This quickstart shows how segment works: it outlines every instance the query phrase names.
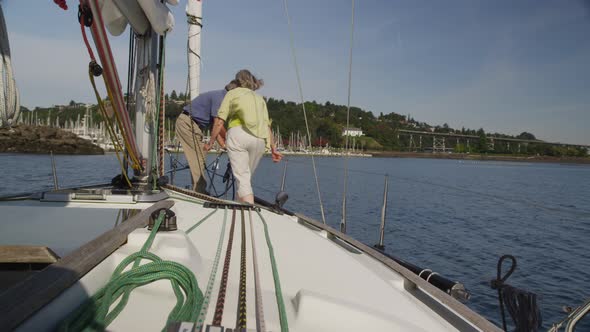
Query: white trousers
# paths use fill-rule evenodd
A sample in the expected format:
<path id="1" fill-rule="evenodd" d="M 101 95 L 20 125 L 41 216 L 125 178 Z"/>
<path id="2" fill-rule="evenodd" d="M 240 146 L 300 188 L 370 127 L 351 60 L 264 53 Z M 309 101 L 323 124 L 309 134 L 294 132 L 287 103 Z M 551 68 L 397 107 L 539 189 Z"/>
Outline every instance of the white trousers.
<path id="1" fill-rule="evenodd" d="M 228 129 L 226 146 L 234 177 L 236 181 L 238 198 L 253 194 L 251 183 L 252 176 L 261 158 L 265 151 L 265 140 L 254 136 L 245 131 L 241 126 Z"/>

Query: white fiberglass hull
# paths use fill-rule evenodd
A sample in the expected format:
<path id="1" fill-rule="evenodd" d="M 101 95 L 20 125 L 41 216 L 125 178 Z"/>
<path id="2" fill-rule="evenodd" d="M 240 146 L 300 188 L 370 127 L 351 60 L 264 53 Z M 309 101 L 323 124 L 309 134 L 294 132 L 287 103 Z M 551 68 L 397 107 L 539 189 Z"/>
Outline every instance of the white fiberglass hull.
<path id="1" fill-rule="evenodd" d="M 238 323 L 238 311 L 245 312 L 245 325 L 249 330 L 296 331 L 497 331 L 497 328 L 444 293 L 433 291 L 433 287 L 419 279 L 408 278 L 407 270 L 399 272 L 375 258 L 344 236 L 337 238 L 338 232 L 319 228 L 313 221 L 308 222 L 296 216 L 282 215 L 263 209 L 259 212 L 247 210 L 239 210 L 204 207 L 201 200 L 169 190 L 179 230 L 168 232 L 158 232 L 149 251 L 163 259 L 180 263 L 192 271 L 205 298 L 202 311 L 205 328 L 216 321 L 221 326 L 234 329 Z M 53 330 L 67 315 L 107 283 L 116 266 L 127 256 L 140 250 L 150 233 L 146 228 L 133 230 L 128 236 L 126 243 L 93 268 L 78 281 L 18 326 L 21 331 Z M 133 291 L 123 312 L 106 328 L 110 331 L 157 331 L 166 326 L 168 314 L 177 301 L 169 281 L 156 281 Z M 79 214 L 78 223 L 84 223 L 85 209 L 146 209 L 153 203 L 135 203 L 131 201 L 111 203 L 107 199 L 100 202 L 79 202 L 53 203 L 30 200 L 11 202 L 0 202 L 0 211 L 11 214 L 16 218 L 20 214 L 43 213 L 44 209 L 60 204 L 70 214 Z M 228 269 L 226 289 L 220 317 L 219 307 L 224 268 Z M 287 320 L 280 322 L 278 292 L 282 294 Z M 245 269 L 245 294 L 240 302 L 240 279 L 241 269 Z M 274 278 L 270 246 L 275 259 L 280 288 Z M 232 228 L 233 232 L 230 259 L 227 265 L 227 250 Z M 267 223 L 268 239 L 263 220 Z M 0 326 L 7 321 L 0 320 Z"/>

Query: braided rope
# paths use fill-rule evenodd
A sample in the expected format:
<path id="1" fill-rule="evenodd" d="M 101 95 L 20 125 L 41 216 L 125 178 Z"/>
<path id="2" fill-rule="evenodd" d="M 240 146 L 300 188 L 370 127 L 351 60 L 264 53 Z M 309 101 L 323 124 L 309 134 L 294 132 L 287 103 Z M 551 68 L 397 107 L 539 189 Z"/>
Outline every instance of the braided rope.
<path id="1" fill-rule="evenodd" d="M 261 294 L 260 285 L 260 281 L 258 267 L 256 250 L 255 243 L 254 231 L 252 219 L 252 214 L 250 209 L 249 212 L 249 218 L 251 241 L 252 245 L 253 265 L 255 289 L 255 297 L 256 319 L 257 324 L 256 329 L 259 332 L 266 332 L 263 305 Z"/>
<path id="2" fill-rule="evenodd" d="M 233 237 L 235 225 L 235 217 L 236 213 L 233 209 L 232 218 L 232 223 L 230 229 L 230 234 L 228 242 L 222 275 L 222 278 L 218 294 L 215 312 L 214 317 L 212 324 L 214 326 L 221 326 L 223 315 L 227 284 L 230 265 L 231 257 L 231 253 L 233 241 Z"/>
<path id="3" fill-rule="evenodd" d="M 216 254 L 211 271 L 206 290 L 204 297 L 202 306 L 198 317 L 195 331 L 200 331 L 204 324 L 206 317 L 213 288 L 218 268 L 222 250 L 222 246 L 224 238 L 226 226 L 227 216 L 227 207 L 224 210 L 224 215 L 222 227 L 218 242 Z"/>
<path id="4" fill-rule="evenodd" d="M 207 194 L 198 193 L 194 191 L 188 190 L 172 185 L 167 184 L 162 186 L 162 188 L 172 190 L 185 195 L 200 199 L 207 201 L 219 203 L 226 203 L 227 201 L 219 199 L 206 195 Z"/>
<path id="5" fill-rule="evenodd" d="M 275 296 L 276 296 L 280 322 L 281 328 L 281 332 L 289 332 L 288 322 L 280 281 L 276 260 L 274 254 L 274 250 L 271 241 L 269 233 L 267 224 L 261 212 L 257 211 L 258 214 L 264 226 L 264 230 L 267 244 L 269 251 L 274 282 L 275 284 Z"/>
<path id="6" fill-rule="evenodd" d="M 200 225 L 205 221 L 211 216 L 217 212 L 218 208 L 214 208 L 216 209 L 210 213 L 203 218 L 198 222 L 187 230 L 186 233 L 188 234 L 198 227 Z"/>
<path id="7" fill-rule="evenodd" d="M 246 241 L 245 220 L 244 211 L 245 210 L 241 209 L 241 254 L 240 273 L 240 277 L 238 297 L 238 301 L 236 323 L 236 330 L 240 331 L 247 328 L 247 314 L 246 281 L 247 272 L 246 261 Z"/>
<path id="8" fill-rule="evenodd" d="M 97 100 L 99 110 L 100 110 L 105 122 L 105 127 L 108 133 L 114 148 L 116 156 L 121 167 L 122 174 L 128 186 L 131 188 L 132 186 L 130 179 L 128 178 L 127 171 L 124 161 L 126 156 L 124 154 L 122 158 L 119 154 L 123 149 L 122 145 L 120 141 L 115 132 L 113 125 L 110 120 L 101 97 L 97 89 L 93 74 L 92 73 L 89 67 L 89 78 L 91 82 L 95 96 Z"/>
<path id="9" fill-rule="evenodd" d="M 158 124 L 157 122 L 158 138 L 157 146 L 158 156 L 158 175 L 163 177 L 164 173 L 164 151 L 163 146 L 164 136 L 165 114 L 164 82 L 165 56 L 165 49 L 166 33 L 160 38 L 161 44 L 160 43 L 161 51 L 160 59 L 159 82 L 159 86 L 160 90 L 158 99 L 159 111 Z"/>
<path id="10" fill-rule="evenodd" d="M 141 169 L 141 164 L 139 160 L 140 153 L 134 136 L 129 116 L 124 105 L 121 86 L 108 39 L 106 33 L 98 0 L 82 0 L 81 3 L 89 5 L 92 11 L 94 22 L 90 28 L 96 45 L 99 57 L 103 66 L 103 78 L 107 87 L 120 129 L 121 129 L 127 150 L 134 162 L 133 168 L 137 169 Z"/>

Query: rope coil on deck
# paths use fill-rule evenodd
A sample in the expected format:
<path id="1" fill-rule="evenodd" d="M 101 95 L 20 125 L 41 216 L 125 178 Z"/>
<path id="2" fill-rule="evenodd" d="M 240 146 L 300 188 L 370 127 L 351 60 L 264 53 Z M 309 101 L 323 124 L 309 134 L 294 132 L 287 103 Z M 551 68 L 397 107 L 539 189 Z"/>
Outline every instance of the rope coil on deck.
<path id="1" fill-rule="evenodd" d="M 113 273 L 110 281 L 93 296 L 67 317 L 60 325 L 59 331 L 104 330 L 120 314 L 126 305 L 131 291 L 137 288 L 151 283 L 158 280 L 169 279 L 178 302 L 168 316 L 167 322 L 190 321 L 196 321 L 203 302 L 203 296 L 193 272 L 181 264 L 171 261 L 163 260 L 153 253 L 148 252 L 154 240 L 156 234 L 165 216 L 165 212 L 163 209 L 156 220 L 154 227 L 140 251 L 126 257 L 117 267 Z M 142 259 L 151 261 L 150 263 L 139 265 Z M 126 271 L 124 270 L 133 262 L 133 267 Z M 111 310 L 112 305 L 118 301 L 120 302 Z"/>

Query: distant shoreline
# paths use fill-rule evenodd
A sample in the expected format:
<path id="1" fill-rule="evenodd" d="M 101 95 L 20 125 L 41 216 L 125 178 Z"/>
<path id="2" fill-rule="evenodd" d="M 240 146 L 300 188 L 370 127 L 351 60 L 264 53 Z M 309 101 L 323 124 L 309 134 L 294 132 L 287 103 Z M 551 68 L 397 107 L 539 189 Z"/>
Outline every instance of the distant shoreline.
<path id="1" fill-rule="evenodd" d="M 492 161 L 542 163 L 569 164 L 586 165 L 590 166 L 590 157 L 562 157 L 540 156 L 528 156 L 492 155 L 449 153 L 430 153 L 408 152 L 384 151 L 367 151 L 363 154 L 350 155 L 349 157 L 362 158 L 409 158 L 432 159 L 442 159 L 472 161 Z M 37 151 L 33 152 L 13 151 L 0 151 L 3 154 L 37 154 L 35 155 L 49 154 L 49 151 Z M 327 157 L 331 158 L 338 157 L 344 157 L 343 155 L 335 154 L 326 154 L 314 153 L 313 157 Z M 305 157 L 313 155 L 308 153 L 284 153 L 285 156 Z M 73 155 L 80 155 L 80 153 L 66 153 L 54 151 L 54 154 Z M 111 150 L 105 150 L 102 154 L 116 154 Z M 208 154 L 216 155 L 216 152 L 211 150 Z M 96 154 L 94 153 L 89 153 L 85 155 Z M 183 153 L 182 150 L 177 153 Z M 176 151 L 171 152 L 176 154 Z"/>
<path id="2" fill-rule="evenodd" d="M 382 151 L 377 152 L 375 151 L 370 152 L 374 158 L 414 158 L 437 159 L 467 160 L 472 161 L 498 161 L 521 162 L 526 162 L 574 164 L 590 165 L 590 157 L 562 157 L 540 156 L 516 156 L 504 155 L 482 154 L 443 153 L 430 153 L 408 152 Z"/>

